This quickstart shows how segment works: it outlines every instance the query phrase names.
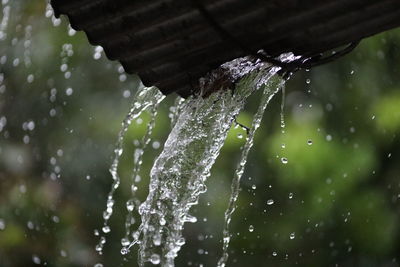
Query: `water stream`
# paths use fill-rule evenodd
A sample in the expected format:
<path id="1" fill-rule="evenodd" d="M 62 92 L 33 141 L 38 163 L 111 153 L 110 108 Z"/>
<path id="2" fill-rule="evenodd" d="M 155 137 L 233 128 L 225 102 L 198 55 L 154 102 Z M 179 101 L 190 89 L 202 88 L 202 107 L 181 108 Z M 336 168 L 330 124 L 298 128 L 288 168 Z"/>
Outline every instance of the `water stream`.
<path id="1" fill-rule="evenodd" d="M 243 173 L 248 154 L 252 146 L 255 133 L 260 124 L 265 109 L 272 96 L 283 86 L 284 81 L 277 73 L 280 69 L 250 58 L 241 58 L 227 63 L 200 80 L 200 93 L 185 100 L 178 97 L 170 111 L 171 124 L 173 128 L 164 146 L 163 150 L 155 161 L 150 174 L 149 194 L 144 202 L 139 207 L 140 201 L 133 196 L 137 189 L 134 181 L 141 164 L 141 159 L 145 147 L 149 141 L 149 135 L 154 125 L 155 112 L 140 147 L 136 149 L 132 185 L 132 197 L 127 203 L 128 213 L 126 223 L 126 234 L 122 241 L 123 247 L 121 251 L 123 255 L 127 254 L 135 244 L 139 244 L 139 265 L 143 266 L 148 262 L 165 266 L 174 266 L 174 261 L 185 242 L 182 232 L 186 222 L 196 222 L 196 218 L 190 214 L 190 208 L 198 203 L 199 195 L 207 191 L 206 182 L 213 165 L 220 152 L 232 123 L 244 106 L 247 98 L 261 87 L 264 88 L 260 105 L 254 117 L 253 123 L 242 151 L 242 156 L 237 168 L 232 186 L 232 195 L 225 215 L 223 255 L 217 266 L 225 266 L 228 256 L 227 252 L 230 238 L 229 225 L 234 211 L 239 190 L 240 180 Z M 109 229 L 104 230 L 112 213 L 113 202 L 113 194 L 120 182 L 117 172 L 118 162 L 122 152 L 122 141 L 130 120 L 139 115 L 145 108 L 151 105 L 155 108 L 161 100 L 160 96 L 152 91 L 150 95 L 154 100 L 137 101 L 124 123 L 118 139 L 114 162 L 110 170 L 114 181 L 107 203 L 107 208 L 105 212 L 103 232 L 108 233 Z M 134 219 L 132 215 L 133 210 L 138 208 L 141 218 L 141 223 L 137 230 L 132 233 L 130 229 Z M 106 241 L 103 236 L 99 246 Z"/>
<path id="2" fill-rule="evenodd" d="M 230 223 L 234 212 L 236 208 L 236 203 L 239 195 L 240 187 L 240 181 L 244 171 L 247 160 L 248 155 L 253 145 L 254 141 L 254 137 L 257 130 L 260 126 L 263 115 L 267 106 L 269 102 L 272 98 L 284 85 L 284 80 L 279 77 L 274 76 L 266 83 L 258 109 L 253 119 L 252 125 L 247 136 L 246 141 L 242 148 L 241 158 L 240 159 L 235 172 L 231 187 L 231 194 L 227 210 L 225 211 L 223 235 L 223 252 L 221 257 L 218 262 L 218 267 L 225 267 L 229 256 L 228 251 L 231 237 L 230 228 Z"/>
<path id="3" fill-rule="evenodd" d="M 122 123 L 122 127 L 119 133 L 114 151 L 114 158 L 111 166 L 109 170 L 112 176 L 113 181 L 110 192 L 109 192 L 106 203 L 106 208 L 103 214 L 104 223 L 102 229 L 103 234 L 100 238 L 98 245 L 96 246 L 96 250 L 100 255 L 102 253 L 103 247 L 106 242 L 105 234 L 109 233 L 111 229 L 108 222 L 113 213 L 114 199 L 114 194 L 121 182 L 118 172 L 119 161 L 123 151 L 123 143 L 125 135 L 132 121 L 140 116 L 142 112 L 152 107 L 152 112 L 155 116 L 158 104 L 166 97 L 155 87 L 142 87 L 134 97 L 134 102 Z M 140 165 L 138 164 L 140 160 L 138 156 L 138 160 L 134 162 L 134 173 L 136 173 L 138 168 L 140 171 Z M 143 141 L 144 147 L 149 141 L 146 133 Z M 149 133 L 152 129 L 152 127 L 148 127 L 147 130 Z M 129 213 L 126 219 L 129 219 L 130 215 Z M 127 231 L 131 228 L 127 225 Z M 131 208 L 127 206 L 128 212 Z M 154 122 L 149 124 L 154 126 Z M 143 155 L 140 152 L 140 157 Z"/>

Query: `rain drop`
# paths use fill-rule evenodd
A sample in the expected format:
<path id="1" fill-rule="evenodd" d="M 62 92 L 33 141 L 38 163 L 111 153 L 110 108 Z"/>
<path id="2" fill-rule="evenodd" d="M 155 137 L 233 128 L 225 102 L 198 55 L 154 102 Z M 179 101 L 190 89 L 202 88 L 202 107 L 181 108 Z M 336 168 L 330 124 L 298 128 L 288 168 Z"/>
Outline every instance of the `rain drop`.
<path id="1" fill-rule="evenodd" d="M 33 255 L 32 258 L 33 263 L 37 264 L 37 265 L 41 264 L 41 260 L 37 255 Z"/>
<path id="2" fill-rule="evenodd" d="M 128 249 L 124 247 L 124 249 L 123 247 L 120 252 L 123 256 L 124 255 L 128 254 L 129 250 Z"/>
<path id="3" fill-rule="evenodd" d="M 291 233 L 289 237 L 291 240 L 295 239 L 295 232 Z"/>
<path id="4" fill-rule="evenodd" d="M 67 88 L 66 90 L 66 94 L 67 96 L 71 96 L 73 93 L 73 89 L 71 88 Z"/>
<path id="5" fill-rule="evenodd" d="M 4 230 L 6 227 L 5 221 L 2 219 L 0 219 L 0 230 Z"/>
<path id="6" fill-rule="evenodd" d="M 160 262 L 160 256 L 157 254 L 153 254 L 152 256 L 151 254 L 150 262 L 155 265 L 159 264 Z"/>

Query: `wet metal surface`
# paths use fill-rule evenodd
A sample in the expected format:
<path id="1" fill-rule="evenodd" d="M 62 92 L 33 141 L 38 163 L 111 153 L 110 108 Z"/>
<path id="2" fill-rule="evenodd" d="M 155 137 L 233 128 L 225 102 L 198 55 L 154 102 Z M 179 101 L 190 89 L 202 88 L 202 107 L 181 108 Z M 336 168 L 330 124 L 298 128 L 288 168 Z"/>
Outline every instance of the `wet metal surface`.
<path id="1" fill-rule="evenodd" d="M 160 88 L 164 94 L 175 92 L 185 96 L 191 93 L 199 77 L 223 63 L 237 57 L 246 55 L 245 51 L 236 43 L 220 34 L 197 8 L 195 2 L 200 3 L 222 28 L 241 44 L 254 51 L 263 49 L 270 55 L 278 55 L 284 52 L 293 52 L 298 55 L 314 55 L 349 43 L 395 27 L 400 26 L 400 0 L 310 0 L 306 1 L 296 0 L 191 0 L 51 0 L 57 15 L 67 15 L 74 29 L 85 31 L 91 44 L 102 46 L 108 58 L 120 61 L 127 73 L 137 73 L 146 86 L 154 85 Z"/>

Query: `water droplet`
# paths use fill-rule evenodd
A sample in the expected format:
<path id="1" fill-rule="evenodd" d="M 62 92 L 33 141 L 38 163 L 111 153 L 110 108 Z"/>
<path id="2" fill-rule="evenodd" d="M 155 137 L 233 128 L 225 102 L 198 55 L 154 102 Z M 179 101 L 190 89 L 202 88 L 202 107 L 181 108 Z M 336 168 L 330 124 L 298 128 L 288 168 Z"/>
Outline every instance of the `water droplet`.
<path id="1" fill-rule="evenodd" d="M 194 216 L 189 215 L 185 216 L 185 217 L 184 221 L 186 222 L 195 223 L 197 222 L 197 218 Z"/>
<path id="2" fill-rule="evenodd" d="M 67 257 L 67 252 L 65 250 L 61 250 L 60 253 L 61 256 L 63 257 Z"/>
<path id="3" fill-rule="evenodd" d="M 0 219 L 0 230 L 4 230 L 6 227 L 5 221 L 2 219 Z"/>
<path id="4" fill-rule="evenodd" d="M 288 159 L 286 157 L 282 157 L 281 160 L 281 161 L 283 164 L 287 164 L 288 163 Z"/>
<path id="5" fill-rule="evenodd" d="M 35 77 L 33 76 L 35 75 L 31 74 L 27 76 L 27 81 L 28 83 L 32 83 L 33 82 Z"/>
<path id="6" fill-rule="evenodd" d="M 27 123 L 25 128 L 23 125 L 23 128 L 28 129 L 26 130 L 33 131 L 35 128 L 35 123 L 34 121 L 30 121 L 28 122 Z"/>
<path id="7" fill-rule="evenodd" d="M 134 210 L 134 205 L 132 201 L 128 201 L 126 204 L 127 210 L 131 212 Z"/>
<path id="8" fill-rule="evenodd" d="M 120 253 L 123 255 L 124 255 L 128 254 L 129 250 L 125 247 L 121 249 Z"/>
<path id="9" fill-rule="evenodd" d="M 52 219 L 54 223 L 59 223 L 60 222 L 60 218 L 58 216 L 54 215 L 53 217 L 52 215 Z"/>
<path id="10" fill-rule="evenodd" d="M 252 185 L 252 189 L 255 190 L 256 189 L 256 185 Z"/>
<path id="11" fill-rule="evenodd" d="M 109 226 L 104 226 L 102 229 L 103 232 L 105 233 L 109 233 L 111 230 Z"/>
<path id="12" fill-rule="evenodd" d="M 95 53 L 94 53 L 93 57 L 95 60 L 99 60 L 100 59 L 102 55 L 101 53 L 103 52 L 103 48 L 101 46 L 97 46 L 95 49 Z"/>
<path id="13" fill-rule="evenodd" d="M 253 232 L 254 230 L 254 226 L 252 225 L 250 225 L 248 230 L 250 231 L 248 232 Z"/>
<path id="14" fill-rule="evenodd" d="M 291 240 L 295 239 L 295 232 L 292 232 L 289 237 Z"/>
<path id="15" fill-rule="evenodd" d="M 277 252 L 273 252 L 272 255 L 272 256 L 276 257 L 277 256 Z"/>
<path id="16" fill-rule="evenodd" d="M 159 149 L 161 145 L 160 142 L 156 141 L 154 141 L 152 145 L 153 149 Z"/>
<path id="17" fill-rule="evenodd" d="M 153 254 L 152 256 L 151 254 L 150 262 L 155 265 L 159 264 L 160 262 L 160 256 L 157 254 Z"/>
<path id="18" fill-rule="evenodd" d="M 306 80 L 306 84 L 310 84 L 311 82 L 311 81 L 308 77 Z"/>
<path id="19" fill-rule="evenodd" d="M 70 28 L 68 30 L 68 34 L 69 36 L 73 36 L 77 33 L 76 32 L 74 29 Z"/>
<path id="20" fill-rule="evenodd" d="M 27 224 L 28 229 L 33 230 L 35 226 L 33 222 L 32 221 L 28 221 Z"/>
<path id="21" fill-rule="evenodd" d="M 162 241 L 161 239 L 161 235 L 155 235 L 153 238 L 153 242 L 155 246 L 160 246 Z"/>
<path id="22" fill-rule="evenodd" d="M 289 193 L 288 197 L 290 198 L 288 199 L 292 199 L 294 195 L 293 193 Z"/>
<path id="23" fill-rule="evenodd" d="M 60 67 L 60 71 L 62 72 L 66 72 L 68 69 L 68 65 L 66 64 L 62 64 Z"/>
<path id="24" fill-rule="evenodd" d="M 25 144 L 29 144 L 30 140 L 30 137 L 27 135 L 26 134 L 23 138 L 23 143 Z"/>
<path id="25" fill-rule="evenodd" d="M 121 82 L 125 82 L 127 79 L 127 75 L 125 74 L 121 74 L 119 77 L 119 81 Z"/>
<path id="26" fill-rule="evenodd" d="M 282 150 L 283 149 L 287 146 L 283 143 L 281 145 Z"/>
<path id="27" fill-rule="evenodd" d="M 124 90 L 123 92 L 123 96 L 124 98 L 128 98 L 132 95 L 131 94 L 130 90 Z"/>
<path id="28" fill-rule="evenodd" d="M 99 232 L 96 228 L 94 231 L 94 235 L 97 236 L 99 236 Z"/>
<path id="29" fill-rule="evenodd" d="M 326 139 L 328 142 L 332 141 L 332 136 L 328 134 L 326 137 Z"/>
<path id="30" fill-rule="evenodd" d="M 41 259 L 36 255 L 32 255 L 32 259 L 33 263 L 38 265 L 41 264 Z"/>
<path id="31" fill-rule="evenodd" d="M 273 205 L 274 204 L 274 200 L 273 199 L 269 199 L 268 201 L 267 199 L 267 205 Z"/>
<path id="32" fill-rule="evenodd" d="M 307 143 L 310 147 L 313 143 L 313 142 L 310 138 L 307 142 Z"/>
<path id="33" fill-rule="evenodd" d="M 166 221 L 164 217 L 161 217 L 159 222 L 160 224 L 160 225 L 164 226 L 166 223 Z"/>
<path id="34" fill-rule="evenodd" d="M 125 247 L 130 245 L 130 242 L 128 238 L 125 237 L 121 239 L 121 245 Z"/>
<path id="35" fill-rule="evenodd" d="M 71 88 L 67 88 L 66 90 L 66 94 L 67 96 L 71 96 L 73 93 L 73 89 Z"/>
<path id="36" fill-rule="evenodd" d="M 243 139 L 243 134 L 240 134 L 240 133 L 236 136 L 240 139 Z"/>

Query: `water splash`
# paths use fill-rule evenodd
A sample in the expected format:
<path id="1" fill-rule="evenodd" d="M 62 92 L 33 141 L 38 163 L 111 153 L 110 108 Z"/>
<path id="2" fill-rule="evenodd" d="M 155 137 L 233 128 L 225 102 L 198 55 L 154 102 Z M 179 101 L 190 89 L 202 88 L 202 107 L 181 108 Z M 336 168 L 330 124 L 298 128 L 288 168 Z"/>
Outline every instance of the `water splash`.
<path id="1" fill-rule="evenodd" d="M 150 113 L 151 118 L 149 123 L 148 123 L 146 131 L 139 145 L 134 152 L 133 166 L 133 170 L 131 178 L 131 195 L 130 199 L 126 203 L 126 207 L 128 212 L 126 216 L 125 227 L 126 232 L 124 238 L 122 238 L 121 243 L 124 247 L 128 246 L 133 241 L 130 241 L 131 227 L 135 222 L 134 214 L 133 213 L 136 208 L 140 206 L 140 200 L 136 197 L 136 193 L 137 189 L 136 183 L 140 181 L 140 172 L 143 161 L 142 159 L 146 148 L 151 141 L 151 135 L 153 130 L 155 126 L 155 122 L 157 114 L 158 107 L 158 103 L 155 103 L 152 107 Z"/>
<path id="2" fill-rule="evenodd" d="M 171 128 L 173 128 L 174 127 L 179 115 L 181 112 L 185 102 L 185 99 L 179 96 L 175 99 L 174 105 L 171 108 L 170 106 L 170 111 L 169 116 L 171 124 Z"/>
<path id="3" fill-rule="evenodd" d="M 185 102 L 173 129 L 168 138 L 161 154 L 156 160 L 151 171 L 151 177 L 148 196 L 146 200 L 140 207 L 139 211 L 142 221 L 137 233 L 137 239 L 127 248 L 122 251 L 123 255 L 136 243 L 140 243 L 140 259 L 139 263 L 142 267 L 146 261 L 164 266 L 174 266 L 174 260 L 185 241 L 182 235 L 183 226 L 185 222 L 196 222 L 196 218 L 188 214 L 191 206 L 196 205 L 200 194 L 206 191 L 205 183 L 210 174 L 210 170 L 218 155 L 234 119 L 243 107 L 248 96 L 267 82 L 276 74 L 279 68 L 272 67 L 257 60 L 250 60 L 246 58 L 241 58 L 225 64 L 220 69 L 201 81 L 202 94 L 209 97 L 196 97 Z M 241 80 L 233 91 L 229 89 L 229 85 L 233 86 L 236 80 Z M 217 84 L 221 84 L 220 88 L 215 88 Z"/>
<path id="4" fill-rule="evenodd" d="M 104 224 L 103 222 L 102 232 L 104 233 L 100 238 L 100 240 L 96 247 L 96 251 L 100 254 L 102 254 L 103 247 L 106 242 L 105 234 L 109 233 L 111 229 L 108 224 L 108 222 L 111 217 L 113 213 L 113 207 L 115 202 L 113 197 L 115 192 L 118 188 L 120 184 L 120 178 L 118 174 L 118 170 L 119 162 L 121 156 L 123 152 L 123 143 L 125 135 L 132 121 L 140 116 L 143 111 L 151 107 L 157 106 L 165 97 L 157 88 L 153 87 L 143 87 L 138 91 L 134 97 L 134 101 L 127 115 L 122 123 L 122 128 L 119 133 L 114 152 L 114 158 L 111 166 L 109 170 L 112 176 L 113 182 L 109 193 L 107 199 L 106 208 L 103 214 Z"/>
<path id="5" fill-rule="evenodd" d="M 242 175 L 243 175 L 249 152 L 253 145 L 254 139 L 255 134 L 261 123 L 262 118 L 266 108 L 269 102 L 276 93 L 282 88 L 284 84 L 284 80 L 277 76 L 275 76 L 269 80 L 265 86 L 261 100 L 257 111 L 253 119 L 252 126 L 247 136 L 246 141 L 242 148 L 242 152 L 241 157 L 235 172 L 231 187 L 232 191 L 227 210 L 225 212 L 225 217 L 223 233 L 223 253 L 221 257 L 218 262 L 218 267 L 225 267 L 229 256 L 228 251 L 231 236 L 230 231 L 230 223 L 234 212 L 236 208 L 236 203 L 239 195 L 240 187 L 240 182 Z"/>

